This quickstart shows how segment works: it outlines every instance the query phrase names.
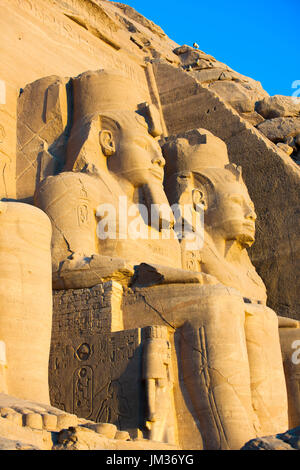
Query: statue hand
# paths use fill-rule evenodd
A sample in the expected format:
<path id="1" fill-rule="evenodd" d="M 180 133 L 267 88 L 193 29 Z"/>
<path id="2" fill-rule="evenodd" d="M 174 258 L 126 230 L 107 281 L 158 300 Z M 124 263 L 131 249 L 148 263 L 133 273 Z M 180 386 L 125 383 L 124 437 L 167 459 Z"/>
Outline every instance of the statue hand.
<path id="1" fill-rule="evenodd" d="M 99 254 L 93 254 L 89 256 L 83 253 L 78 253 L 76 252 L 69 258 L 62 262 L 58 271 L 53 273 L 53 285 L 54 289 L 63 289 L 91 287 L 101 282 L 105 282 L 109 280 L 114 280 L 123 285 L 128 285 L 134 273 L 134 269 L 132 265 L 125 260 L 120 258 L 114 258 L 107 256 L 103 256 Z"/>
<path id="2" fill-rule="evenodd" d="M 220 283 L 220 282 L 216 277 L 203 273 L 197 273 L 199 276 L 199 283 L 203 285 L 215 285 Z"/>
<path id="3" fill-rule="evenodd" d="M 214 277 L 204 273 L 190 271 L 179 268 L 174 268 L 166 266 L 144 263 L 142 263 L 135 267 L 135 275 L 133 280 L 133 284 L 145 287 L 156 284 L 193 283 L 204 285 L 207 284 L 219 284 L 220 282 Z"/>

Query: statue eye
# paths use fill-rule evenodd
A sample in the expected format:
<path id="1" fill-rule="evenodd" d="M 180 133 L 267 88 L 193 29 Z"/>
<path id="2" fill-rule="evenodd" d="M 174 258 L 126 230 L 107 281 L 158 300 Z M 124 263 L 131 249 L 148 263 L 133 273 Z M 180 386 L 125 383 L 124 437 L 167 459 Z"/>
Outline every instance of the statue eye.
<path id="1" fill-rule="evenodd" d="M 230 197 L 231 201 L 237 204 L 241 204 L 240 205 L 244 203 L 244 198 L 241 196 L 235 195 Z"/>
<path id="2" fill-rule="evenodd" d="M 137 139 L 139 140 L 135 140 L 135 143 L 140 147 L 148 151 L 150 150 L 150 146 L 148 142 L 147 141 L 142 139 Z"/>
<path id="3" fill-rule="evenodd" d="M 181 174 L 180 173 L 177 177 L 177 180 L 187 180 L 191 178 L 191 173 L 189 172 Z"/>

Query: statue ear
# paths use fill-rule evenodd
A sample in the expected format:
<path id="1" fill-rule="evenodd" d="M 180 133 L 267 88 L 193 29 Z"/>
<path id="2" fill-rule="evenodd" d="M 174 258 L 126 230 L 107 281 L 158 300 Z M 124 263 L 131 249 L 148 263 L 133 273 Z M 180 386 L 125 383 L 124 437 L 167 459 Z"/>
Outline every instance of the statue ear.
<path id="1" fill-rule="evenodd" d="M 101 130 L 99 133 L 99 140 L 102 151 L 105 156 L 110 156 L 114 154 L 116 150 L 116 146 L 113 134 L 110 130 Z"/>
<path id="2" fill-rule="evenodd" d="M 201 205 L 202 205 L 204 210 L 208 209 L 207 208 L 207 199 L 204 192 L 200 189 L 194 188 L 192 192 L 192 198 L 194 206 L 195 207 Z"/>

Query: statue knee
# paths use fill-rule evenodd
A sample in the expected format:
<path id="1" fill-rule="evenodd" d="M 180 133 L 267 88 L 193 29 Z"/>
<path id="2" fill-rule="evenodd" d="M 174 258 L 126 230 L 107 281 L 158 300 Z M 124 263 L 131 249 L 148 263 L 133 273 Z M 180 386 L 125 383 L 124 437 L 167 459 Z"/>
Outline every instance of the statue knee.
<path id="1" fill-rule="evenodd" d="M 226 325 L 232 324 L 236 321 L 240 322 L 244 320 L 245 314 L 244 303 L 242 295 L 236 290 L 220 284 L 209 289 L 205 289 L 205 292 L 201 287 L 196 300 L 197 304 L 197 307 L 185 312 L 184 324 L 188 323 L 195 329 L 204 326 L 217 325 L 221 324 Z"/>

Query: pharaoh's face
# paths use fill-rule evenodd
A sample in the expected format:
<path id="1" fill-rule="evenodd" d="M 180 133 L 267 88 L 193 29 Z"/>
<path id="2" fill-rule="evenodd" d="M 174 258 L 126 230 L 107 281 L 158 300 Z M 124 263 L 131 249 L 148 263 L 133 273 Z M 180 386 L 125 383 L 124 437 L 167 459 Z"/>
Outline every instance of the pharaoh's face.
<path id="1" fill-rule="evenodd" d="M 129 181 L 135 188 L 152 182 L 156 182 L 162 183 L 163 179 L 165 161 L 162 155 L 161 149 L 158 143 L 147 131 L 145 127 L 137 123 L 137 126 L 133 129 L 123 129 L 122 134 L 117 147 L 115 155 L 109 159 L 109 169 L 119 176 Z"/>
<path id="2" fill-rule="evenodd" d="M 218 231 L 226 240 L 236 240 L 244 247 L 251 246 L 255 239 L 255 224 L 256 216 L 254 206 L 251 200 L 246 187 L 244 183 L 236 181 L 237 182 L 227 183 L 224 187 L 217 190 L 216 199 L 214 204 L 210 211 L 208 209 L 209 220 L 209 224 L 212 230 Z"/>

